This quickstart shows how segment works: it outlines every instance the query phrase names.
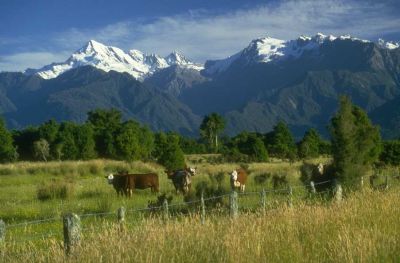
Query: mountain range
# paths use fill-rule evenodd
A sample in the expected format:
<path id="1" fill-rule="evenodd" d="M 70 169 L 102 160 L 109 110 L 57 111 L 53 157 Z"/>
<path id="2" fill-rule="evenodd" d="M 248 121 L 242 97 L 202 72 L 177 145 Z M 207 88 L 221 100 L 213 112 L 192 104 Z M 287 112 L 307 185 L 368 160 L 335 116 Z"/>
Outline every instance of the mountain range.
<path id="1" fill-rule="evenodd" d="M 314 126 L 327 136 L 327 125 L 338 106 L 338 96 L 342 94 L 349 95 L 354 103 L 366 110 L 375 123 L 380 124 L 383 135 L 387 138 L 400 137 L 400 52 L 399 43 L 387 42 L 380 39 L 377 43 L 348 36 L 329 36 L 318 34 L 312 37 L 302 36 L 294 40 L 285 41 L 268 37 L 253 40 L 246 48 L 225 59 L 207 61 L 204 65 L 193 62 L 176 51 L 163 58 L 155 54 L 145 54 L 137 50 L 126 51 L 91 40 L 63 63 L 54 63 L 38 69 L 28 69 L 23 72 L 0 72 L 0 110 L 10 127 L 18 128 L 41 123 L 52 117 L 59 121 L 67 120 L 85 121 L 88 110 L 99 108 L 116 108 L 122 111 L 124 118 L 134 118 L 157 130 L 174 130 L 186 135 L 196 135 L 203 115 L 218 111 L 227 121 L 226 133 L 232 135 L 244 130 L 267 132 L 280 120 L 284 120 L 297 137 L 301 137 L 306 129 Z"/>

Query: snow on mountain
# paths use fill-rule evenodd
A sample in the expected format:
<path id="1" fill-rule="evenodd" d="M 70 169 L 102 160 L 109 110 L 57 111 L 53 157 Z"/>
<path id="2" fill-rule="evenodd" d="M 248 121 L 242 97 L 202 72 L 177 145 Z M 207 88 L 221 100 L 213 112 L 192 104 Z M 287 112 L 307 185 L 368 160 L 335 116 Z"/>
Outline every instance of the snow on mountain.
<path id="1" fill-rule="evenodd" d="M 129 50 L 127 53 L 119 48 L 110 46 L 106 46 L 94 40 L 90 40 L 85 46 L 74 53 L 64 63 L 54 63 L 37 70 L 30 69 L 25 71 L 26 74 L 36 74 L 45 79 L 49 79 L 54 78 L 68 70 L 82 66 L 90 65 L 107 72 L 111 70 L 119 72 L 127 72 L 138 80 L 142 80 L 151 75 L 158 70 L 174 65 L 178 65 L 182 67 L 192 68 L 198 70 L 204 69 L 202 65 L 194 63 L 187 59 L 181 54 L 174 52 L 164 58 L 154 54 L 145 54 L 138 50 Z"/>
<path id="2" fill-rule="evenodd" d="M 378 42 L 377 42 L 380 47 L 388 49 L 395 49 L 400 47 L 400 42 L 398 42 L 386 41 L 382 39 L 378 39 Z"/>
<path id="3" fill-rule="evenodd" d="M 217 60 L 210 60 L 205 63 L 205 73 L 212 74 L 225 71 L 232 63 L 239 59 L 244 61 L 248 64 L 255 63 L 268 63 L 274 61 L 291 58 L 298 58 L 305 52 L 318 52 L 320 46 L 327 41 L 333 41 L 337 39 L 344 40 L 350 39 L 354 41 L 369 42 L 369 41 L 356 38 L 347 35 L 336 37 L 332 35 L 327 36 L 319 33 L 312 37 L 301 36 L 297 39 L 288 41 L 277 39 L 270 37 L 261 38 L 253 40 L 246 48 L 232 56 L 225 59 Z"/>

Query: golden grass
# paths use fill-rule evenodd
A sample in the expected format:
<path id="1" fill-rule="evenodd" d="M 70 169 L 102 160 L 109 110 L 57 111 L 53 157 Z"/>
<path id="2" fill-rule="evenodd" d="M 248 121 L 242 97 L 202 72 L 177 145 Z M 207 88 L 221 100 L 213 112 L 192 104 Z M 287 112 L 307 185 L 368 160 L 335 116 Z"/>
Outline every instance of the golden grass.
<path id="1" fill-rule="evenodd" d="M 397 188 L 386 192 L 373 192 L 368 190 L 354 194 L 340 204 L 312 205 L 300 204 L 291 209 L 284 207 L 262 213 L 241 214 L 236 221 L 224 216 L 209 216 L 203 226 L 197 215 L 172 220 L 165 222 L 157 218 L 135 221 L 127 220 L 129 224 L 124 232 L 119 231 L 118 225 L 108 224 L 102 225 L 102 229 L 83 232 L 83 240 L 73 255 L 67 258 L 67 262 L 398 262 L 400 258 L 400 193 Z M 46 249 L 39 248 L 29 243 L 22 245 L 7 243 L 2 246 L 1 262 L 65 262 L 61 241 L 54 239 L 45 240 Z"/>

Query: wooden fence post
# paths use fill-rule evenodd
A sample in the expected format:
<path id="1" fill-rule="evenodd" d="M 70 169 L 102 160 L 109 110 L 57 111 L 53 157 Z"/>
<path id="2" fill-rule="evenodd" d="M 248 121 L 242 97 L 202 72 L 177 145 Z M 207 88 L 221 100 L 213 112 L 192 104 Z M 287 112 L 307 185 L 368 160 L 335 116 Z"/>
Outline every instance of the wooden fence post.
<path id="1" fill-rule="evenodd" d="M 230 213 L 231 218 L 237 218 L 238 214 L 238 193 L 236 191 L 232 191 L 229 197 Z"/>
<path id="2" fill-rule="evenodd" d="M 264 188 L 261 193 L 261 204 L 263 213 L 267 212 L 266 211 L 266 192 Z"/>
<path id="3" fill-rule="evenodd" d="M 385 178 L 385 190 L 388 190 L 389 186 L 388 175 L 386 175 Z"/>
<path id="4" fill-rule="evenodd" d="M 6 226 L 4 221 L 0 219 L 0 245 L 3 241 L 4 243 L 6 231 Z"/>
<path id="5" fill-rule="evenodd" d="M 204 224 L 205 222 L 205 208 L 204 195 L 204 191 L 202 191 L 201 194 L 201 201 L 200 199 L 201 203 L 200 201 L 201 209 L 201 224 Z"/>
<path id="6" fill-rule="evenodd" d="M 289 184 L 288 193 L 289 197 L 288 198 L 288 207 L 291 208 L 293 207 L 292 198 L 292 191 L 293 193 L 292 188 Z"/>
<path id="7" fill-rule="evenodd" d="M 117 214 L 117 218 L 119 223 L 121 224 L 125 222 L 125 218 L 126 210 L 124 207 L 120 207 L 119 209 L 118 207 Z"/>
<path id="8" fill-rule="evenodd" d="M 340 203 L 342 200 L 343 191 L 340 183 L 336 180 L 334 182 L 335 187 L 334 190 L 334 195 L 336 203 Z"/>
<path id="9" fill-rule="evenodd" d="M 74 247 L 79 244 L 81 235 L 81 222 L 79 216 L 75 214 L 71 213 L 70 213 L 63 216 L 63 222 L 64 244 L 64 250 L 67 255 L 68 255 L 72 252 Z"/>
<path id="10" fill-rule="evenodd" d="M 165 198 L 163 202 L 163 216 L 164 220 L 168 220 L 169 218 L 169 213 L 168 202 L 166 198 Z"/>
<path id="11" fill-rule="evenodd" d="M 314 194 L 316 193 L 316 190 L 315 185 L 313 181 L 311 181 L 310 184 L 311 189 L 311 193 Z"/>

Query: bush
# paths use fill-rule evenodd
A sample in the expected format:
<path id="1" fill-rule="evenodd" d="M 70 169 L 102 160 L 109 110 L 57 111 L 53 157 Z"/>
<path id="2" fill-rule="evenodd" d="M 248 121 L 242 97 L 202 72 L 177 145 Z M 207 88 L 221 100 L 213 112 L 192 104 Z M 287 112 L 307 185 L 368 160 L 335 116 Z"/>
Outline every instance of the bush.
<path id="1" fill-rule="evenodd" d="M 55 180 L 50 183 L 44 184 L 43 184 L 37 188 L 37 196 L 38 200 L 43 201 L 53 199 L 66 199 L 70 198 L 73 194 L 74 190 L 74 187 L 72 182 L 68 182 L 56 181 Z"/>
<path id="2" fill-rule="evenodd" d="M 272 178 L 272 182 L 274 190 L 280 190 L 285 189 L 289 187 L 289 184 L 286 175 L 282 175 L 274 174 Z"/>
<path id="3" fill-rule="evenodd" d="M 385 141 L 383 144 L 383 150 L 380 156 L 380 160 L 386 164 L 393 165 L 400 165 L 400 140 L 395 140 L 391 141 Z"/>
<path id="4" fill-rule="evenodd" d="M 224 202 L 222 195 L 226 194 L 228 191 L 221 186 L 216 186 L 208 181 L 201 181 L 195 186 L 196 192 L 195 194 L 198 200 L 199 199 L 201 198 L 201 194 L 203 191 L 204 195 L 204 199 L 209 198 L 216 197 L 213 199 L 211 199 L 206 202 L 205 201 L 205 206 L 212 207 L 217 207 L 227 205 Z"/>
<path id="5" fill-rule="evenodd" d="M 265 185 L 267 182 L 271 177 L 272 176 L 271 173 L 265 173 L 257 175 L 254 178 L 254 182 L 258 185 Z"/>

